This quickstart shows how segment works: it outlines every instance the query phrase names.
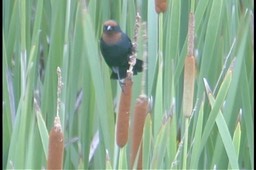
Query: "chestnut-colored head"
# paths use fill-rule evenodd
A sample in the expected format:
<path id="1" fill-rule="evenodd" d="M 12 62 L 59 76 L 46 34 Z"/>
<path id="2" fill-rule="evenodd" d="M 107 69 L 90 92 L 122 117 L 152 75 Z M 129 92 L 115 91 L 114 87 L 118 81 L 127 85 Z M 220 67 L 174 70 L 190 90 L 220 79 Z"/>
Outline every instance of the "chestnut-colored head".
<path id="1" fill-rule="evenodd" d="M 122 32 L 121 31 L 120 26 L 118 25 L 116 21 L 112 20 L 109 20 L 104 22 L 103 31 L 105 33 Z"/>
<path id="2" fill-rule="evenodd" d="M 119 41 L 121 37 L 121 33 L 122 33 L 120 26 L 118 25 L 116 21 L 112 20 L 108 20 L 104 22 L 103 27 L 103 34 L 102 38 L 105 43 L 109 44 L 113 44 Z"/>

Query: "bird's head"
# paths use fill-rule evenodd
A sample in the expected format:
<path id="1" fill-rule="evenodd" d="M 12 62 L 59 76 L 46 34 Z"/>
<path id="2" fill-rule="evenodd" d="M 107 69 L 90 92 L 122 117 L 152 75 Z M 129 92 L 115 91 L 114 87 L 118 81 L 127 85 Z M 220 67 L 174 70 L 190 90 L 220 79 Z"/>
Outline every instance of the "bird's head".
<path id="1" fill-rule="evenodd" d="M 110 33 L 121 32 L 120 26 L 118 25 L 116 21 L 112 20 L 107 20 L 109 21 L 104 22 L 103 31 L 105 33 Z"/>
<path id="2" fill-rule="evenodd" d="M 118 42 L 121 38 L 122 32 L 119 25 L 118 25 L 116 21 L 112 20 L 108 20 L 104 22 L 103 27 L 103 33 L 102 38 L 103 42 L 104 42 L 109 45 L 112 44 L 114 44 Z"/>

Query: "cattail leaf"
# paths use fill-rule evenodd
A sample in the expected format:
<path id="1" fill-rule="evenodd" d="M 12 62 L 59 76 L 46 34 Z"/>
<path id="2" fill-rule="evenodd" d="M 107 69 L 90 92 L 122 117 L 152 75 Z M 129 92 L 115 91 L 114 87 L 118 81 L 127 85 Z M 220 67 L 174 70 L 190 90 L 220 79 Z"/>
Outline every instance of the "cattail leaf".
<path id="1" fill-rule="evenodd" d="M 49 18 L 51 18 L 50 22 L 55 24 L 50 24 L 48 29 L 50 29 L 46 36 L 50 36 L 50 42 L 48 42 L 49 48 L 49 50 L 46 55 L 48 56 L 46 60 L 46 58 L 44 58 L 45 65 L 44 72 L 45 72 L 44 83 L 42 87 L 42 89 L 41 110 L 44 118 L 47 117 L 45 120 L 48 130 L 52 126 L 52 122 L 54 122 L 54 117 L 55 115 L 51 113 L 56 113 L 57 89 L 57 82 L 56 69 L 57 67 L 62 65 L 63 57 L 63 51 L 65 27 L 64 20 L 65 22 L 65 3 L 58 1 L 50 1 L 50 4 L 45 3 L 51 6 L 49 13 L 45 14 L 46 12 L 43 14 L 48 15 L 50 14 Z"/>
<path id="2" fill-rule="evenodd" d="M 195 129 L 194 142 L 191 155 L 190 167 L 193 168 L 199 167 L 198 166 L 197 158 L 201 157 L 200 156 L 199 152 L 201 141 L 202 134 L 203 128 L 203 121 L 204 113 L 203 111 L 205 103 L 204 98 L 203 99 L 203 100 L 200 106 L 200 109 L 198 115 L 199 113 L 197 120 L 196 128 Z"/>
<path id="3" fill-rule="evenodd" d="M 149 169 L 150 165 L 151 152 L 152 140 L 153 140 L 152 137 L 152 122 L 151 115 L 149 114 L 147 114 L 145 121 L 143 132 L 143 152 L 142 150 L 143 156 L 143 168 L 148 169 Z"/>
<path id="4" fill-rule="evenodd" d="M 219 132 L 222 139 L 223 143 L 225 147 L 224 147 L 228 156 L 230 164 L 232 169 L 239 169 L 238 160 L 238 156 L 235 149 L 227 124 L 225 120 L 221 111 L 219 111 L 216 117 L 216 123 L 218 127 Z M 210 93 L 208 96 L 210 103 L 213 106 L 215 104 L 215 100 L 213 96 Z"/>
<path id="5" fill-rule="evenodd" d="M 242 76 L 247 74 L 245 69 L 245 63 L 243 63 L 243 67 L 240 69 L 242 69 L 241 76 L 240 78 L 238 78 L 242 84 L 240 87 L 241 91 L 242 109 L 244 114 L 242 116 L 242 119 L 244 119 L 243 123 L 247 133 L 245 134 L 254 134 L 254 130 L 253 128 L 254 124 L 253 117 L 254 113 L 253 112 L 253 106 L 252 102 L 253 100 L 251 94 L 251 89 L 255 88 L 253 87 L 251 87 L 250 79 L 252 79 L 253 74 L 251 74 L 251 76 L 247 78 L 247 76 Z M 248 143 L 248 150 L 250 157 L 250 158 L 251 167 L 253 167 L 254 161 L 254 150 L 253 152 L 254 145 L 253 141 L 254 135 L 246 135 L 246 140 Z M 244 132 L 242 129 L 243 125 L 241 125 L 241 136 L 243 136 Z M 241 137 L 241 140 L 243 140 L 243 137 Z M 250 114 L 245 114 L 246 113 L 252 113 Z M 251 73 L 252 71 L 254 69 L 251 69 Z M 231 84 L 231 88 L 233 88 L 232 86 Z M 234 88 L 237 87 L 236 85 Z M 230 98 L 233 97 L 232 95 Z M 241 56 L 242 58 L 242 53 Z M 241 144 L 240 147 L 241 149 Z"/>
<path id="6" fill-rule="evenodd" d="M 94 36 L 92 33 L 93 30 L 92 23 L 90 16 L 87 11 L 84 8 L 82 11 L 82 25 L 84 32 L 83 37 L 86 47 L 86 53 L 92 76 L 92 83 L 95 88 L 95 97 L 98 101 L 95 103 L 97 110 L 99 118 L 100 128 L 102 130 L 103 140 L 105 144 L 106 149 L 108 149 L 110 157 L 113 157 L 114 145 L 114 139 L 112 138 L 114 133 L 114 115 L 111 113 L 106 114 L 107 107 L 106 96 L 104 91 L 105 87 L 103 82 L 101 69 L 99 63 L 100 63 L 99 58 L 94 56 L 99 56 L 97 48 L 97 42 Z"/>
<path id="7" fill-rule="evenodd" d="M 154 108 L 153 121 L 152 119 L 153 123 L 153 135 L 156 136 L 161 126 L 163 113 L 163 62 L 162 57 L 159 57 L 159 63 L 157 79 L 156 86 L 156 94 Z"/>
<path id="8" fill-rule="evenodd" d="M 2 103 L 3 108 L 3 112 L 2 119 L 3 117 L 2 123 L 3 123 L 2 127 L 4 127 L 2 132 L 4 137 L 3 140 L 3 152 L 2 157 L 3 155 L 2 164 L 3 162 L 3 167 L 5 167 L 7 162 L 8 156 L 8 150 L 10 143 L 11 133 L 13 129 L 12 124 L 13 126 L 14 117 L 15 113 L 14 112 L 14 106 L 15 104 L 14 99 L 11 94 L 13 94 L 13 83 L 10 78 L 10 71 L 7 69 L 8 67 L 7 61 L 6 46 L 4 35 L 3 36 L 3 63 L 2 74 L 3 86 L 2 90 L 3 94 L 3 105 Z"/>
<path id="9" fill-rule="evenodd" d="M 207 25 L 207 29 L 205 35 L 205 41 L 202 52 L 202 57 L 200 70 L 199 75 L 199 79 L 201 79 L 205 77 L 207 78 L 209 75 L 210 70 L 211 66 L 211 63 L 215 60 L 216 56 L 214 56 L 214 49 L 217 39 L 218 32 L 220 31 L 221 22 L 222 20 L 221 19 L 223 11 L 223 0 L 219 0 L 221 1 L 211 1 L 214 3 L 212 3 L 210 12 Z M 200 81 L 198 85 L 198 91 L 200 91 L 201 92 L 203 88 L 203 82 Z M 202 93 L 200 93 L 200 98 L 202 97 Z M 195 18 L 195 19 L 197 23 L 197 18 Z"/>
<path id="10" fill-rule="evenodd" d="M 229 71 L 228 72 L 225 79 L 222 84 L 216 98 L 216 101 L 212 105 L 212 109 L 209 115 L 209 117 L 206 123 L 206 125 L 203 132 L 201 143 L 200 151 L 199 153 L 201 152 L 210 134 L 212 128 L 214 124 L 216 117 L 218 114 L 220 107 L 221 107 L 226 96 L 230 85 L 230 83 L 232 79 L 232 73 L 233 72 Z M 208 98 L 210 97 L 208 96 L 212 94 L 211 93 L 207 93 Z"/>
<path id="11" fill-rule="evenodd" d="M 106 169 L 112 170 L 113 168 L 113 167 L 110 160 L 108 156 L 106 158 Z"/>
<path id="12" fill-rule="evenodd" d="M 176 87 L 177 82 L 174 78 L 174 73 L 178 68 L 179 70 L 178 65 L 176 68 L 176 61 L 183 57 L 179 54 L 180 52 L 180 46 L 182 38 L 182 34 L 181 33 L 184 28 L 182 27 L 181 23 L 182 21 L 181 16 L 185 11 L 186 10 L 182 11 L 182 5 L 181 1 L 169 1 L 170 10 L 164 14 L 166 15 L 163 19 L 164 28 L 169 31 L 163 31 L 163 55 L 164 53 L 163 62 L 163 66 L 164 70 L 163 75 L 163 80 L 164 100 L 163 99 L 165 109 L 169 108 L 170 102 L 172 100 L 171 96 L 175 96 L 171 88 L 170 84 L 174 83 Z M 182 62 L 184 63 L 184 58 Z M 182 65 L 181 68 L 183 67 Z"/>
<path id="13" fill-rule="evenodd" d="M 124 148 L 123 146 L 120 150 L 120 151 L 119 155 L 120 153 L 119 158 L 118 169 L 128 169 L 127 158 L 127 151 L 126 153 L 127 148 L 126 145 Z"/>
<path id="14" fill-rule="evenodd" d="M 166 153 L 166 144 L 167 142 L 166 137 L 167 137 L 166 135 L 170 125 L 169 126 L 170 121 L 167 119 L 171 119 L 170 118 L 169 116 L 161 126 L 157 134 L 155 141 L 153 150 L 153 154 L 151 162 L 150 169 L 154 169 L 158 167 L 159 168 L 160 166 L 160 168 L 164 165 L 162 165 L 164 157 Z"/>
<path id="15" fill-rule="evenodd" d="M 240 144 L 241 138 L 241 128 L 240 121 L 238 121 L 237 125 L 234 132 L 233 139 L 234 146 L 236 151 L 237 155 L 239 155 Z"/>
<path id="16" fill-rule="evenodd" d="M 235 47 L 239 48 L 239 49 L 236 53 L 236 58 L 233 59 L 231 65 L 233 71 L 232 74 L 232 80 L 230 86 L 230 88 L 225 101 L 225 107 L 223 107 L 223 115 L 228 125 L 231 130 L 231 134 L 232 134 L 234 129 L 236 120 L 238 115 L 233 112 L 238 113 L 239 107 L 237 107 L 241 102 L 239 99 L 241 98 L 237 96 L 238 88 L 239 84 L 241 83 L 244 76 L 241 76 L 242 70 L 242 69 L 245 65 L 243 64 L 245 60 L 245 59 L 250 60 L 250 56 L 252 55 L 246 55 L 241 51 L 244 51 L 250 44 L 250 42 L 248 42 L 246 37 L 248 37 L 249 36 L 251 32 L 249 30 L 250 26 L 249 21 L 250 23 L 251 18 L 249 13 L 245 13 L 245 15 L 240 19 L 241 25 L 239 28 L 239 32 L 238 34 L 239 36 L 238 41 Z M 228 155 L 225 154 L 225 149 L 222 143 L 222 140 L 221 136 L 217 136 L 217 141 L 216 143 L 212 161 L 212 165 L 216 162 L 221 162 L 220 167 L 224 167 L 227 166 L 229 160 Z M 247 136 L 248 139 L 249 137 L 248 144 L 249 148 L 245 147 L 244 149 L 240 149 L 240 151 L 245 149 L 247 150 L 248 148 L 248 153 L 250 153 L 250 158 L 251 158 L 252 154 L 253 154 L 251 145 L 249 143 L 253 142 L 252 141 L 251 135 Z M 253 125 L 249 123 L 251 123 L 252 118 L 249 118 L 248 122 L 245 123 L 246 127 L 247 126 Z M 241 87 L 241 93 L 246 93 L 244 88 L 242 84 Z M 253 159 L 252 159 L 247 159 L 251 164 Z M 246 106 L 244 109 L 247 110 Z M 247 114 L 246 116 L 248 115 L 249 116 L 251 114 Z"/>
<path id="17" fill-rule="evenodd" d="M 29 136 L 27 142 L 28 146 L 26 153 L 27 157 L 25 165 L 25 169 L 37 169 L 42 166 L 38 166 L 41 165 L 44 167 L 46 164 L 47 156 L 43 154 L 44 153 L 44 149 L 42 145 L 42 141 L 37 123 L 36 124 L 37 120 L 33 118 L 29 128 Z M 48 139 L 49 138 L 45 139 L 47 142 L 48 144 Z M 38 154 L 38 153 L 42 153 L 42 154 Z M 47 149 L 48 151 L 48 148 Z"/>
<path id="18" fill-rule="evenodd" d="M 240 147 L 241 135 L 241 131 L 240 120 L 239 122 L 238 120 L 237 125 L 234 132 L 233 138 L 233 142 L 235 149 L 235 150 L 238 156 L 239 154 Z M 228 168 L 231 169 L 231 167 L 230 162 Z"/>
<path id="19" fill-rule="evenodd" d="M 170 107 L 167 112 L 170 117 L 171 115 L 170 124 L 170 131 L 168 132 L 169 140 L 167 144 L 167 159 L 171 160 L 173 161 L 168 164 L 170 165 L 166 167 L 170 167 L 175 158 L 175 156 L 177 152 L 177 140 L 179 140 L 177 134 L 178 136 L 178 131 L 177 120 L 179 116 L 177 114 L 177 110 L 175 106 L 176 104 L 176 97 L 175 99 L 176 94 L 175 89 L 175 85 L 174 76 L 172 76 L 171 94 L 171 102 Z"/>
<path id="20" fill-rule="evenodd" d="M 253 119 L 253 115 L 254 115 L 252 103 L 253 93 L 252 91 L 253 87 L 252 79 L 253 75 L 253 65 L 248 63 L 253 63 L 254 58 L 251 50 L 253 46 L 253 41 L 251 41 L 247 38 L 253 36 L 251 23 L 252 19 L 252 15 L 250 11 L 246 11 L 239 21 L 238 34 L 238 42 L 234 48 L 237 48 L 236 53 L 233 55 L 237 57 L 235 62 L 232 81 L 230 87 L 230 91 L 228 94 L 224 109 L 223 110 L 224 116 L 226 120 L 229 124 L 229 126 L 235 127 L 236 123 L 237 115 L 233 112 L 237 113 L 241 106 L 241 103 L 243 112 L 248 114 L 243 114 L 244 121 L 244 125 L 240 124 L 246 129 L 246 134 L 254 134 L 253 127 L 254 126 Z M 244 158 L 244 153 L 239 155 L 243 158 L 243 160 L 247 162 L 247 167 L 253 167 L 254 161 L 254 149 L 253 139 L 254 135 L 246 135 L 240 139 L 242 139 L 241 143 L 245 142 L 247 146 L 246 147 L 242 145 L 240 151 L 242 151 L 249 155 L 249 158 Z M 241 101 L 240 99 L 241 94 Z M 233 109 L 238 108 L 235 110 Z"/>
<path id="21" fill-rule="evenodd" d="M 45 122 L 43 118 L 40 110 L 36 110 L 37 125 L 39 130 L 41 141 L 42 143 L 45 156 L 45 158 L 47 158 L 48 148 L 49 136 L 47 128 Z"/>
<path id="22" fill-rule="evenodd" d="M 148 20 L 147 24 L 148 38 L 148 56 L 147 75 L 151 75 L 149 76 L 148 77 L 148 84 L 147 82 L 148 90 L 148 94 L 152 94 L 155 84 L 157 72 L 157 47 L 159 42 L 157 41 L 158 37 L 157 32 L 158 31 L 156 27 L 157 23 L 157 15 L 155 11 L 154 10 L 154 0 L 149 0 L 148 3 L 147 9 L 148 13 Z"/>

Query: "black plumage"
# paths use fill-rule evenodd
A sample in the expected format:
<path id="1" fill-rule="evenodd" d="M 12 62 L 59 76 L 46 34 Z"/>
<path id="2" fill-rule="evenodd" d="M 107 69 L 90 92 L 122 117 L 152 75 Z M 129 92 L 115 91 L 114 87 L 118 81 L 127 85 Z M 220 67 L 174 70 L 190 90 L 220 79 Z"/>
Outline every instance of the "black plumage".
<path id="1" fill-rule="evenodd" d="M 112 70 L 111 79 L 116 79 L 120 80 L 126 78 L 127 72 L 129 68 L 129 57 L 132 53 L 133 47 L 132 49 L 132 44 L 130 39 L 126 34 L 122 32 L 119 25 L 113 20 L 109 20 L 104 23 L 103 29 L 103 33 L 101 38 L 100 43 L 101 52 L 103 56 L 105 61 L 107 64 L 111 69 Z M 142 60 L 136 59 L 136 63 L 134 67 L 133 68 L 133 74 L 135 75 L 143 70 L 142 68 L 143 62 Z"/>

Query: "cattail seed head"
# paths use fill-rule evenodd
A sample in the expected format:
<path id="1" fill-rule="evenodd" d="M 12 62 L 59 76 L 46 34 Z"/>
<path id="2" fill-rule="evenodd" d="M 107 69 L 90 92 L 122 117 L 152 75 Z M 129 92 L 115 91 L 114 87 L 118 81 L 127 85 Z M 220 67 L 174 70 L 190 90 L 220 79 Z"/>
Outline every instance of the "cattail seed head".
<path id="1" fill-rule="evenodd" d="M 185 58 L 184 73 L 184 78 L 183 95 L 183 112 L 185 117 L 190 117 L 192 112 L 193 104 L 194 90 L 195 72 L 196 72 L 195 65 L 195 57 L 193 56 L 189 56 Z"/>
<path id="2" fill-rule="evenodd" d="M 130 109 L 131 102 L 132 88 L 132 81 L 129 77 L 129 76 L 125 79 L 124 83 L 123 90 L 121 94 L 119 109 L 117 120 L 116 140 L 118 147 L 122 147 L 127 143 L 128 137 L 129 121 Z"/>
<path id="3" fill-rule="evenodd" d="M 155 9 L 158 14 L 162 12 L 165 12 L 167 7 L 167 0 L 155 0 Z"/>
<path id="4" fill-rule="evenodd" d="M 50 132 L 49 139 L 48 156 L 47 168 L 48 170 L 53 169 L 62 169 L 63 158 L 64 146 L 64 137 L 61 126 L 60 119 L 57 115 L 55 118 L 54 125 Z"/>
<path id="5" fill-rule="evenodd" d="M 142 169 L 142 138 L 144 125 L 146 117 L 148 110 L 148 100 L 146 96 L 142 94 L 143 95 L 140 95 L 136 102 L 134 114 L 134 115 L 133 134 L 131 135 L 133 136 L 132 141 L 132 147 L 130 163 L 131 168 L 133 167 L 137 154 L 139 154 L 138 164 L 137 165 L 137 169 Z M 140 147 L 140 151 L 139 149 Z"/>

